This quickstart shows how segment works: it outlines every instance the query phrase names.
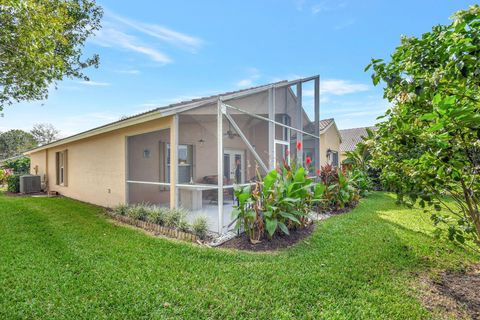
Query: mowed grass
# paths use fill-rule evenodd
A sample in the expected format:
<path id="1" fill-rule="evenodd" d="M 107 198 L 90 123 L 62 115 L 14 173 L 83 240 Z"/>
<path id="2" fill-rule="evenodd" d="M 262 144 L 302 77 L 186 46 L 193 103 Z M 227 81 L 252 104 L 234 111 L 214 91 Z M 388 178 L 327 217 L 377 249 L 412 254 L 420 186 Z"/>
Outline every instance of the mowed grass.
<path id="1" fill-rule="evenodd" d="M 422 319 L 432 317 L 419 301 L 415 286 L 419 275 L 443 269 L 460 269 L 479 258 L 476 254 L 433 237 L 430 218 L 420 210 L 411 210 L 396 206 L 392 194 L 374 193 L 353 211 L 321 222 L 312 237 L 295 247 L 273 254 L 258 254 L 206 248 L 181 242 L 152 237 L 138 230 L 114 224 L 105 217 L 100 208 L 64 198 L 16 198 L 0 195 L 0 319 L 98 319 L 127 319 L 173 318 L 184 319 L 298 319 L 302 318 L 351 319 Z"/>

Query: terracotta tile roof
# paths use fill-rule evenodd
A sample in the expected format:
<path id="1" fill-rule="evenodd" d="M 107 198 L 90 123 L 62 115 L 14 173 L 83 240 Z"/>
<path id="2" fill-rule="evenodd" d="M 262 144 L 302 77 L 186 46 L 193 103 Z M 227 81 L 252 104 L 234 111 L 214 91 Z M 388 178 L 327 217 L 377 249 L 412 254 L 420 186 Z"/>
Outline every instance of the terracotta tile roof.
<path id="1" fill-rule="evenodd" d="M 333 118 L 330 118 L 326 119 L 321 119 L 319 122 L 319 128 L 320 132 L 327 128 L 328 126 L 334 122 L 334 120 Z M 313 133 L 314 131 L 314 121 L 311 122 L 304 126 L 304 131 L 306 132 Z"/>
<path id="2" fill-rule="evenodd" d="M 362 137 L 367 137 L 367 128 L 372 130 L 376 130 L 376 127 L 362 127 L 360 128 L 353 128 L 349 129 L 339 130 L 341 135 L 342 141 L 340 147 L 340 151 L 343 152 L 349 151 L 353 151 L 358 143 L 363 141 Z"/>

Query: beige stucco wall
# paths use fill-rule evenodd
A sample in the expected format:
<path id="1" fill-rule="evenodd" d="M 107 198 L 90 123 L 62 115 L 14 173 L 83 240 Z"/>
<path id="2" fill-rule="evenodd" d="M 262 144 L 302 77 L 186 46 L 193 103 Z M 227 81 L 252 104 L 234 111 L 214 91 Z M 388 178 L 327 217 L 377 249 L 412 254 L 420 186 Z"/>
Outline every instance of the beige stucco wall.
<path id="1" fill-rule="evenodd" d="M 46 170 L 47 164 L 46 151 L 41 151 L 30 155 L 31 163 L 31 173 L 34 174 L 41 176 L 41 179 L 43 183 L 46 178 Z"/>
<path id="2" fill-rule="evenodd" d="M 126 187 L 125 183 L 126 167 L 126 137 L 129 136 L 171 127 L 174 117 L 166 117 L 119 129 L 80 140 L 50 148 L 46 150 L 30 154 L 31 160 L 31 172 L 34 173 L 34 168 L 38 165 L 38 174 L 45 173 L 48 179 L 49 190 L 56 191 L 68 197 L 103 206 L 111 207 L 126 202 Z M 67 186 L 56 185 L 55 158 L 55 153 L 64 150 L 68 150 L 68 158 L 67 175 L 68 181 Z"/>
<path id="3" fill-rule="evenodd" d="M 340 161 L 340 146 L 341 138 L 333 123 L 324 133 L 321 134 L 320 139 L 320 160 L 322 166 L 328 164 L 327 155 L 327 150 L 329 149 L 339 152 L 339 163 Z"/>
<path id="4" fill-rule="evenodd" d="M 346 158 L 346 152 L 340 152 L 340 157 L 339 159 L 341 160 L 339 160 L 341 164 Z"/>

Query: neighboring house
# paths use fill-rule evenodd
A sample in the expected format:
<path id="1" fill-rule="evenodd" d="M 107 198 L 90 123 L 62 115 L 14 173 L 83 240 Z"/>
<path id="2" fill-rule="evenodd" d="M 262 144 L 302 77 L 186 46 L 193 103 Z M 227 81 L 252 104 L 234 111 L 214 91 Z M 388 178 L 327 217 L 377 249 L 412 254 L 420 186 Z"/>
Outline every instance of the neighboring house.
<path id="1" fill-rule="evenodd" d="M 319 121 L 320 140 L 320 160 L 321 166 L 328 164 L 335 166 L 337 166 L 340 164 L 339 157 L 340 146 L 342 141 L 341 136 L 334 119 L 330 118 L 328 119 L 324 119 Z M 313 132 L 314 123 L 313 122 L 305 127 L 305 130 L 309 132 Z M 310 147 L 311 149 L 311 143 L 307 142 L 304 137 L 304 142 L 306 150 Z"/>
<path id="2" fill-rule="evenodd" d="M 48 190 L 83 201 L 107 207 L 111 207 L 123 203 L 135 203 L 146 202 L 163 206 L 187 208 L 190 212 L 189 219 L 202 215 L 207 217 L 211 231 L 222 233 L 232 227 L 231 211 L 235 202 L 233 195 L 234 185 L 251 183 L 286 159 L 296 158 L 303 162 L 307 155 L 312 157 L 313 163 L 326 163 L 328 147 L 333 154 L 339 150 L 340 139 L 333 119 L 319 121 L 319 76 L 314 76 L 292 81 L 283 81 L 238 91 L 178 103 L 159 108 L 74 135 L 36 148 L 25 153 L 31 158 L 31 172 L 44 177 Z M 306 111 L 302 105 L 302 83 L 314 81 L 314 102 L 312 107 Z M 296 154 L 296 144 L 304 141 L 304 152 Z M 307 112 L 314 116 L 312 120 L 307 116 Z M 315 118 L 319 126 L 314 125 Z"/>
<path id="3" fill-rule="evenodd" d="M 375 130 L 377 128 L 373 126 L 369 127 L 365 127 L 355 128 L 340 130 L 341 138 L 342 138 L 342 142 L 340 146 L 340 162 L 343 162 L 346 158 L 346 152 L 354 151 L 358 143 L 363 142 L 363 137 L 368 137 L 367 129 Z"/>

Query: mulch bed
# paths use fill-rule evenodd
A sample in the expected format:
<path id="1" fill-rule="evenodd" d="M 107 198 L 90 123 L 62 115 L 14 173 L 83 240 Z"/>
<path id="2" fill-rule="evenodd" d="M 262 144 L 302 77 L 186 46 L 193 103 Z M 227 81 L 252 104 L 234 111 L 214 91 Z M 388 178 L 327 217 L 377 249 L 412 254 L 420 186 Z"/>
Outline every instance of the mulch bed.
<path id="1" fill-rule="evenodd" d="M 310 236 L 315 229 L 315 224 L 313 223 L 303 228 L 290 231 L 290 235 L 280 234 L 275 234 L 272 240 L 265 238 L 260 243 L 254 244 L 249 241 L 244 233 L 220 245 L 219 247 L 241 250 L 262 252 L 269 251 L 274 251 L 290 247 L 302 241 Z M 347 207 L 331 210 L 324 212 L 319 212 L 320 215 L 325 215 L 325 218 L 318 220 L 323 220 L 329 217 L 333 215 L 337 215 L 349 212 L 357 206 L 359 202 L 357 202 Z"/>
<path id="2" fill-rule="evenodd" d="M 426 307 L 433 312 L 440 312 L 448 317 L 463 318 L 480 319 L 480 263 L 472 266 L 467 270 L 463 272 L 454 272 L 448 271 L 440 274 L 438 279 L 427 281 L 428 285 L 428 291 L 423 300 Z"/>
<path id="3" fill-rule="evenodd" d="M 248 240 L 245 234 L 241 234 L 241 235 L 226 242 L 218 247 L 224 248 L 228 248 L 240 250 L 257 251 L 273 251 L 281 249 L 290 247 L 303 240 L 309 237 L 313 232 L 315 228 L 315 224 L 311 224 L 307 226 L 307 227 L 290 231 L 290 235 L 288 236 L 283 234 L 281 235 L 275 234 L 272 240 L 264 239 L 259 243 L 253 244 Z"/>

